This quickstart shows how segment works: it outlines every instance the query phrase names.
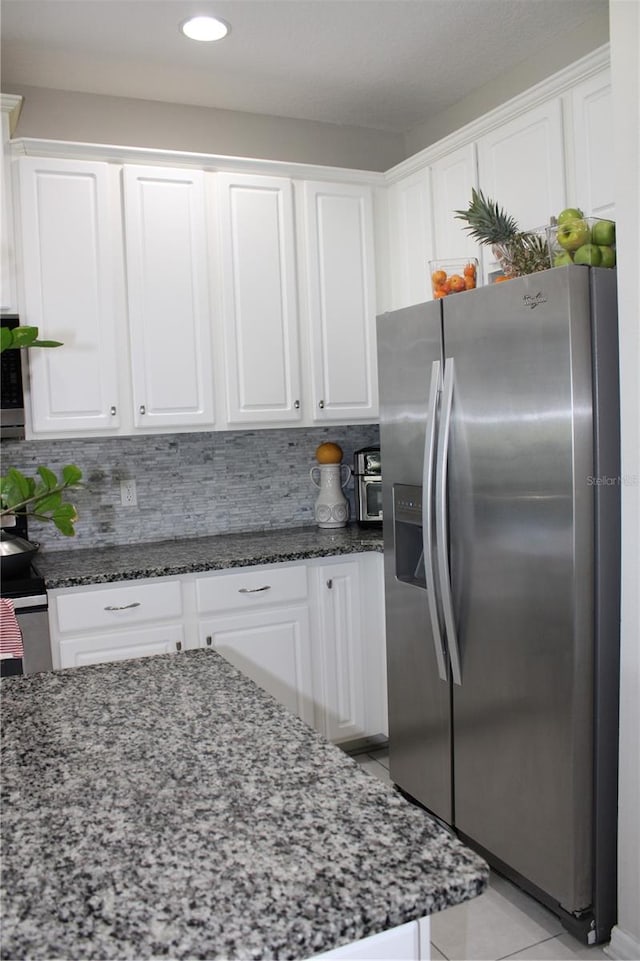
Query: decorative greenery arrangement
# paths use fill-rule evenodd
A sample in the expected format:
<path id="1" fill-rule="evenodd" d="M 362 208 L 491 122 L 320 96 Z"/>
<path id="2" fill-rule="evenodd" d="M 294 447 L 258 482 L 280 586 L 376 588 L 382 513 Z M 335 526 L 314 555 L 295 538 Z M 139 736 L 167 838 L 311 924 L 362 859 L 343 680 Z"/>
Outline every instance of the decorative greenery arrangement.
<path id="1" fill-rule="evenodd" d="M 64 491 L 79 489 L 81 485 L 82 472 L 75 464 L 63 466 L 60 477 L 47 467 L 41 466 L 37 467 L 37 477 L 28 477 L 15 468 L 9 468 L 6 474 L 0 477 L 0 522 L 17 514 L 23 514 L 34 520 L 53 523 L 64 536 L 75 536 L 75 522 L 79 516 L 75 506 L 64 498 Z M 15 328 L 1 327 L 0 353 L 10 349 L 20 349 L 37 347 L 50 348 L 62 346 L 60 342 L 38 340 L 38 327 L 20 326 Z"/>
<path id="2" fill-rule="evenodd" d="M 19 326 L 12 329 L 5 327 L 0 328 L 0 354 L 8 349 L 19 349 L 31 347 L 41 347 L 50 348 L 62 346 L 62 342 L 52 341 L 41 341 L 37 339 L 39 331 L 37 327 L 25 326 Z"/>
<path id="3" fill-rule="evenodd" d="M 482 191 L 472 188 L 472 199 L 466 211 L 460 210 L 454 212 L 457 219 L 465 221 L 467 225 L 464 229 L 475 239 L 484 244 L 490 245 L 506 276 L 511 277 L 520 276 L 548 269 L 550 265 L 546 235 L 542 235 L 531 231 L 520 231 L 517 222 L 494 201 L 484 195 Z"/>
<path id="4" fill-rule="evenodd" d="M 63 491 L 81 488 L 82 471 L 73 464 L 64 466 L 59 478 L 49 469 L 43 466 L 37 468 L 37 478 L 26 476 L 15 468 L 9 468 L 6 474 L 0 478 L 0 520 L 15 514 L 26 514 L 31 520 L 52 522 L 61 533 L 67 536 L 73 536 L 75 532 L 74 524 L 78 517 L 77 510 L 73 504 L 63 499 Z"/>

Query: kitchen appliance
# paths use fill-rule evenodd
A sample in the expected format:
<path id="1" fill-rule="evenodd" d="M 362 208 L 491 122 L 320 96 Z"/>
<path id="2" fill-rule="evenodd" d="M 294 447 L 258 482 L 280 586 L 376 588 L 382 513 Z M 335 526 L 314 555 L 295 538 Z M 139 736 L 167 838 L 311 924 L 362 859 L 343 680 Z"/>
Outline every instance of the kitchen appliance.
<path id="1" fill-rule="evenodd" d="M 570 265 L 382 315 L 378 319 L 381 452 L 385 466 L 383 485 L 385 588 L 388 663 L 390 776 L 398 786 L 449 825 L 496 868 L 553 910 L 573 934 L 592 944 L 607 940 L 616 917 L 617 732 L 619 668 L 619 416 L 616 271 Z"/>
<path id="2" fill-rule="evenodd" d="M 382 481 L 380 447 L 364 448 L 354 452 L 354 485 L 356 516 L 358 523 L 362 525 L 381 525 L 383 516 L 382 509 Z"/>
<path id="3" fill-rule="evenodd" d="M 0 439 L 23 439 L 25 435 L 25 421 L 21 358 L 21 351 L 17 349 L 4 350 L 0 355 L 1 373 L 0 390 L 1 394 L 0 407 Z M 19 318 L 15 315 L 3 315 L 0 319 L 1 326 L 13 329 L 19 325 Z"/>
<path id="4" fill-rule="evenodd" d="M 24 652 L 23 658 L 0 658 L 0 676 L 20 675 L 53 670 L 48 619 L 48 601 L 44 579 L 40 573 L 34 560 L 36 550 L 32 553 L 26 550 L 27 560 L 23 563 L 3 566 L 2 572 L 1 597 L 12 601 L 18 624 L 22 637 Z M 16 520 L 16 526 L 8 531 L 26 543 L 28 535 L 26 518 L 19 516 Z M 13 561 L 16 555 L 6 555 Z M 38 545 L 30 545 L 36 549 Z"/>

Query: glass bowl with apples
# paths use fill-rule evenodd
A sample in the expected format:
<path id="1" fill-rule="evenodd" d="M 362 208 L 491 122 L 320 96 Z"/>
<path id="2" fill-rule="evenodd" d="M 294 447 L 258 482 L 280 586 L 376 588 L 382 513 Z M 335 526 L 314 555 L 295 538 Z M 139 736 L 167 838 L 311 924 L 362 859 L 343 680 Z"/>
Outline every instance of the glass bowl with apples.
<path id="1" fill-rule="evenodd" d="M 611 220 L 584 216 L 580 208 L 567 208 L 558 214 L 546 229 L 551 268 L 573 263 L 582 265 L 612 268 L 616 266 L 616 233 L 615 222 Z"/>
<path id="2" fill-rule="evenodd" d="M 433 299 L 440 299 L 449 295 L 476 288 L 479 284 L 479 262 L 477 258 L 467 258 L 452 260 L 437 260 L 429 261 L 429 267 Z"/>

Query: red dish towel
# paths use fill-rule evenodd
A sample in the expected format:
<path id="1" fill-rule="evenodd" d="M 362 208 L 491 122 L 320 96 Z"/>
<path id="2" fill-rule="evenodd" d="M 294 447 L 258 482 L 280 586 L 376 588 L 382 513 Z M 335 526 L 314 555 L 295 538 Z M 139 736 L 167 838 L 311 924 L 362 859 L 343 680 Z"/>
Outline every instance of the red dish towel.
<path id="1" fill-rule="evenodd" d="M 23 658 L 23 645 L 22 636 L 15 613 L 13 602 L 8 599 L 0 599 L 0 659 L 11 658 Z"/>

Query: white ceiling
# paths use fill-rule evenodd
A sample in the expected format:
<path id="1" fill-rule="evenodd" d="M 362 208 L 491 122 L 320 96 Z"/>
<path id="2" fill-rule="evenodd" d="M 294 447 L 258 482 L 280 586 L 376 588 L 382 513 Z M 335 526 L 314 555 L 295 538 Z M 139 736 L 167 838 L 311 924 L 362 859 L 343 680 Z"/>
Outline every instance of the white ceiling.
<path id="1" fill-rule="evenodd" d="M 607 0 L 1 0 L 2 82 L 15 87 L 20 84 L 221 108 L 403 132 L 443 110 L 580 25 L 607 6 Z M 217 14 L 231 24 L 231 34 L 223 41 L 212 44 L 193 43 L 179 34 L 179 23 L 191 15 L 205 12 Z"/>

